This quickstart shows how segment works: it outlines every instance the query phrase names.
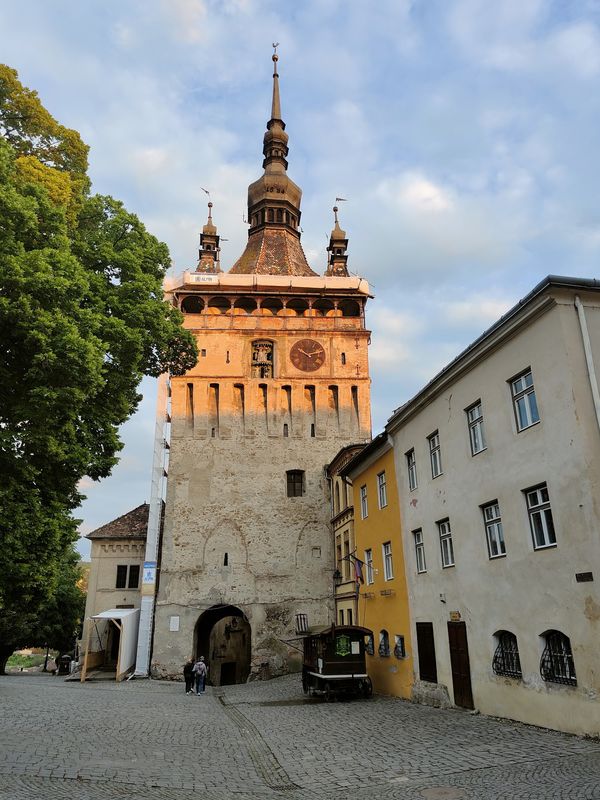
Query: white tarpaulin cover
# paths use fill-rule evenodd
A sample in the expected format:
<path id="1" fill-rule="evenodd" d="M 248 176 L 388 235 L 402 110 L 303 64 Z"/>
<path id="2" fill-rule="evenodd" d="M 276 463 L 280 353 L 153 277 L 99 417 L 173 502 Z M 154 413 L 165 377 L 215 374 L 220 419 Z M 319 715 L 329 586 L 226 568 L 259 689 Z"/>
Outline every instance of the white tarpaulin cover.
<path id="1" fill-rule="evenodd" d="M 140 613 L 139 609 L 110 609 L 92 616 L 91 619 L 101 621 L 104 625 L 109 624 L 112 619 L 120 630 L 119 646 L 116 671 L 116 680 L 120 681 L 131 671 L 135 664 Z M 98 645 L 90 647 L 89 637 L 86 652 L 86 660 L 81 680 L 85 680 L 87 669 L 87 658 L 90 650 L 96 650 Z M 104 641 L 104 635 L 99 642 Z"/>

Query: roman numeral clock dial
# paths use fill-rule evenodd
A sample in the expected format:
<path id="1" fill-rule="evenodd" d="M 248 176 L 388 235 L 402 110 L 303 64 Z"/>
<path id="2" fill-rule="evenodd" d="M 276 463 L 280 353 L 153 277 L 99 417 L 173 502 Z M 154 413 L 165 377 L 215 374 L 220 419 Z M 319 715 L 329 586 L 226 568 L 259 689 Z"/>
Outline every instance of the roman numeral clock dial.
<path id="1" fill-rule="evenodd" d="M 311 339 L 304 339 L 294 343 L 290 350 L 290 359 L 294 367 L 302 371 L 309 372 L 317 370 L 325 363 L 326 357 L 324 347 L 318 342 Z"/>

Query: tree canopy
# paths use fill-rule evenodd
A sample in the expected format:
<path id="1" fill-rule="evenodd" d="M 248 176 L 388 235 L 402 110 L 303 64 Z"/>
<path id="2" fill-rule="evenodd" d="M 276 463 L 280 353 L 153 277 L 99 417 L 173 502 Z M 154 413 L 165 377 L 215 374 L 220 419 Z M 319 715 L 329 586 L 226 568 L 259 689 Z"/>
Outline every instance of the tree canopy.
<path id="1" fill-rule="evenodd" d="M 22 86 L 15 71 L 0 64 L 0 372 L 0 528 L 2 535 L 0 562 L 0 651 L 23 643 L 22 632 L 17 643 L 7 641 L 8 629 L 1 622 L 24 608 L 34 613 L 55 597 L 61 572 L 78 533 L 72 513 L 82 499 L 77 487 L 83 475 L 96 479 L 108 476 L 122 447 L 118 427 L 134 413 L 141 398 L 136 390 L 143 375 L 181 374 L 195 365 L 197 353 L 192 335 L 181 327 L 181 313 L 163 301 L 162 280 L 170 262 L 167 246 L 148 233 L 141 221 L 110 196 L 91 195 L 87 167 L 87 148 L 76 131 L 61 126 L 42 105 L 36 93 Z"/>

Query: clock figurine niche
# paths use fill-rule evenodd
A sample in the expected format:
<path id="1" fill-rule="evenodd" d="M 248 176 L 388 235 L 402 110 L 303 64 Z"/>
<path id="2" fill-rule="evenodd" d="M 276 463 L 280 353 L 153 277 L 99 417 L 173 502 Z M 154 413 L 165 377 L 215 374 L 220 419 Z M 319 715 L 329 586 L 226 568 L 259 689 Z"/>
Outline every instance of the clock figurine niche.
<path id="1" fill-rule="evenodd" d="M 297 369 L 308 372 L 314 371 L 320 368 L 325 362 L 326 357 L 324 347 L 318 342 L 311 339 L 304 339 L 297 342 L 291 347 L 290 354 L 290 359 L 292 363 Z"/>

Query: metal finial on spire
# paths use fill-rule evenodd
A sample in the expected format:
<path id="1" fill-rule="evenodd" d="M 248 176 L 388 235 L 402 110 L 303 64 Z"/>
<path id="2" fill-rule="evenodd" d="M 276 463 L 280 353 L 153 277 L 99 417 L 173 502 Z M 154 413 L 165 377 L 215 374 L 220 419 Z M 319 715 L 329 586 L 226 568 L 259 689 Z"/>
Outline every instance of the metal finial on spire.
<path id="1" fill-rule="evenodd" d="M 273 93 L 272 104 L 271 119 L 281 120 L 281 112 L 279 88 L 278 78 L 279 78 L 277 67 L 278 58 L 277 51 L 278 43 L 273 43 L 274 52 L 272 59 L 274 64 L 273 81 Z"/>
<path id="2" fill-rule="evenodd" d="M 212 201 L 209 201 L 208 204 L 208 218 L 211 223 L 212 221 L 212 209 L 213 205 Z"/>
<path id="3" fill-rule="evenodd" d="M 335 224 L 338 224 L 338 217 L 337 215 L 338 211 L 338 207 L 336 206 L 333 207 L 333 208 Z"/>

